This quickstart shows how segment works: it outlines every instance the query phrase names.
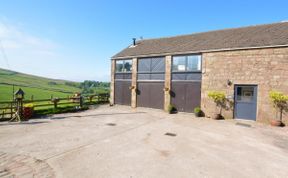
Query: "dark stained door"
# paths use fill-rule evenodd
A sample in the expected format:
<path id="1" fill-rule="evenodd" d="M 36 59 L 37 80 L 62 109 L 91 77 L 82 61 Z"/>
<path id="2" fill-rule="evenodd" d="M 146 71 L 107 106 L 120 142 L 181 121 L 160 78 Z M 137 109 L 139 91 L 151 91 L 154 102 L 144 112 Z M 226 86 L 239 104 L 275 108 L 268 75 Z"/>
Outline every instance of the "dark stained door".
<path id="1" fill-rule="evenodd" d="M 150 108 L 163 109 L 164 105 L 164 92 L 163 90 L 164 86 L 164 82 L 138 82 L 137 101 L 137 106 L 140 107 L 146 107 Z"/>
<path id="2" fill-rule="evenodd" d="M 200 106 L 201 96 L 201 82 L 172 82 L 171 101 L 172 104 L 176 107 L 178 111 L 183 112 L 194 112 L 194 108 Z"/>
<path id="3" fill-rule="evenodd" d="M 126 105 L 131 105 L 131 90 L 129 88 L 131 85 L 131 81 L 115 81 L 115 104 Z"/>

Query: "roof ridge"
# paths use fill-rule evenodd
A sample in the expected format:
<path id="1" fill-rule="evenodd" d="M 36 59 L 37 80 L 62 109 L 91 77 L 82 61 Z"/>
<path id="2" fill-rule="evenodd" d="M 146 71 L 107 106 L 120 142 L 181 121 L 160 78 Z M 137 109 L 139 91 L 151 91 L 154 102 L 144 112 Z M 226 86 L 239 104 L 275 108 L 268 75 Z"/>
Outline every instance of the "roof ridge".
<path id="1" fill-rule="evenodd" d="M 181 37 L 190 36 L 195 35 L 208 33 L 215 32 L 225 31 L 229 30 L 242 29 L 255 27 L 264 26 L 274 25 L 277 24 L 288 23 L 288 21 L 280 21 L 282 22 L 277 22 L 262 24 L 251 25 L 242 27 L 234 27 L 222 29 L 213 30 L 209 31 L 201 32 L 197 32 L 189 34 L 178 35 L 174 36 L 163 37 L 155 38 L 151 38 L 139 40 L 137 42 L 153 40 L 167 39 Z"/>

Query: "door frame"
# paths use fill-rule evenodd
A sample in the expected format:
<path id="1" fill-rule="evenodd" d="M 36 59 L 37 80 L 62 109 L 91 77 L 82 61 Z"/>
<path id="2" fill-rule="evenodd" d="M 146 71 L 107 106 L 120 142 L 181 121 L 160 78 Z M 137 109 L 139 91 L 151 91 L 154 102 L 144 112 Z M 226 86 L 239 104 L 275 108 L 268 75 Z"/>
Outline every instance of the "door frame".
<path id="1" fill-rule="evenodd" d="M 233 111 L 233 119 L 242 120 L 248 121 L 252 121 L 256 122 L 255 121 L 257 121 L 258 115 L 258 99 L 259 91 L 258 93 L 259 89 L 258 91 L 259 87 L 258 84 L 234 84 L 233 92 L 234 96 L 233 98 L 234 102 Z M 257 93 L 256 100 L 256 116 L 255 120 L 251 120 L 239 118 L 236 118 L 236 101 L 237 93 L 236 88 L 240 86 L 245 86 L 243 87 L 247 86 L 250 87 L 248 86 L 256 87 L 256 95 Z"/>

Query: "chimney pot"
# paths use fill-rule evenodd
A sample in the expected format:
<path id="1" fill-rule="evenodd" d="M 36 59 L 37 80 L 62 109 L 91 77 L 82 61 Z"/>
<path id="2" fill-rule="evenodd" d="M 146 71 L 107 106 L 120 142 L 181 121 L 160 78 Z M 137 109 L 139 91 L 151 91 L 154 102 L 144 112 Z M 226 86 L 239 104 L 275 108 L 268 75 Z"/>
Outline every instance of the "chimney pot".
<path id="1" fill-rule="evenodd" d="M 136 38 L 133 38 L 133 46 L 136 46 Z"/>

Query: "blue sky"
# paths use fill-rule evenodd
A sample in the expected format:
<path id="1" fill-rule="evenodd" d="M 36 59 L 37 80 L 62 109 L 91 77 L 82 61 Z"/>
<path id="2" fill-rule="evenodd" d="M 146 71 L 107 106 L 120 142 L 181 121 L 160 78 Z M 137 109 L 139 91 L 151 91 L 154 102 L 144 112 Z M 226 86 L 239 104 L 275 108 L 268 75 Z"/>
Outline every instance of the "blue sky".
<path id="1" fill-rule="evenodd" d="M 4 53 L 0 51 L 0 67 L 36 75 L 69 80 L 80 81 L 87 79 L 92 80 L 108 81 L 110 77 L 110 57 L 131 43 L 133 37 L 139 38 L 141 35 L 144 39 L 169 36 L 220 29 L 277 22 L 288 20 L 287 6 L 288 8 L 288 0 L 258 1 L 246 0 L 212 1 L 158 0 L 147 0 L 143 1 L 131 0 L 116 1 L 62 0 L 1 0 L 0 11 L 0 42 L 4 49 Z"/>

